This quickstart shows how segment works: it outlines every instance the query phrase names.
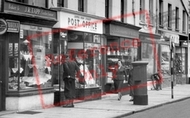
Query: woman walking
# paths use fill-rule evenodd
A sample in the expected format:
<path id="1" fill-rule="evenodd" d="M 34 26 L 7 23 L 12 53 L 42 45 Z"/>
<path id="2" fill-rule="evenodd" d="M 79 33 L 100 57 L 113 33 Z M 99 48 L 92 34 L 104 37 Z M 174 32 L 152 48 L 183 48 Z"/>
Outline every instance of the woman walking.
<path id="1" fill-rule="evenodd" d="M 123 82 L 125 79 L 125 77 L 127 77 L 126 73 L 125 68 L 122 64 L 122 61 L 120 60 L 119 59 L 117 63 L 118 65 L 114 72 L 113 73 L 113 78 L 115 90 L 118 94 L 118 100 L 121 100 L 122 94 L 122 90 Z"/>

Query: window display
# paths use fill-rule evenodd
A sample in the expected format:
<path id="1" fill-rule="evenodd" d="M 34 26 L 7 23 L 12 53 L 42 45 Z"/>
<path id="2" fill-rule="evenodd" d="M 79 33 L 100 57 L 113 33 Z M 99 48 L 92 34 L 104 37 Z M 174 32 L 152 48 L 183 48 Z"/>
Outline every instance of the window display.
<path id="1" fill-rule="evenodd" d="M 151 79 L 152 74 L 154 74 L 155 67 L 154 56 L 154 52 L 153 54 L 154 49 L 152 48 L 154 48 L 152 44 L 146 43 L 142 43 L 141 48 L 142 46 L 141 50 L 142 58 L 143 61 L 147 61 L 148 62 L 147 69 L 147 79 Z"/>
<path id="2" fill-rule="evenodd" d="M 176 47 L 175 62 L 174 60 L 175 64 L 176 74 L 185 74 L 185 69 L 186 67 L 185 64 L 186 66 L 185 62 L 186 64 L 185 59 L 185 54 L 186 56 L 185 48 L 180 48 Z"/>
<path id="3" fill-rule="evenodd" d="M 134 48 L 132 44 L 132 42 L 133 40 L 121 38 L 117 38 L 119 39 L 108 39 L 107 46 L 107 69 L 106 67 L 107 71 L 107 83 L 113 83 L 112 79 L 113 77 L 114 69 L 115 69 L 117 65 L 117 61 L 120 59 L 124 63 L 124 67 L 125 66 L 129 64 L 137 59 L 137 48 Z"/>
<path id="4" fill-rule="evenodd" d="M 50 34 L 48 35 L 43 32 L 47 32 L 52 30 L 49 28 L 25 25 L 21 25 L 20 37 L 19 41 L 15 43 L 10 40 L 9 47 L 9 69 L 10 73 L 9 78 L 9 90 L 18 90 L 32 89 L 37 88 L 40 84 L 41 88 L 44 88 L 51 87 L 51 60 L 49 56 L 47 56 L 51 54 L 51 44 L 52 38 Z M 27 38 L 31 36 L 31 39 Z"/>
<path id="5" fill-rule="evenodd" d="M 161 70 L 163 77 L 167 77 L 171 75 L 170 70 L 170 50 L 169 45 L 161 45 Z"/>
<path id="6" fill-rule="evenodd" d="M 73 56 L 71 58 L 75 60 L 79 66 L 80 70 L 80 71 L 84 76 L 86 83 L 86 85 L 83 85 L 79 84 L 76 80 L 76 87 L 79 88 L 100 87 L 100 74 L 101 76 L 100 67 L 100 60 L 101 62 L 100 53 L 100 36 L 95 34 L 87 33 L 80 32 L 68 31 L 68 53 Z M 78 79 L 80 78 L 75 77 Z"/>

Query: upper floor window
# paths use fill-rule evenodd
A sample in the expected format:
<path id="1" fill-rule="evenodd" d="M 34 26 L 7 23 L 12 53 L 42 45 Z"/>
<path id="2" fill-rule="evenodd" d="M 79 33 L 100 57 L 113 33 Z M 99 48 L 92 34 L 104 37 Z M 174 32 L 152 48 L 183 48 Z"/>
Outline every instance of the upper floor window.
<path id="1" fill-rule="evenodd" d="M 28 3 L 28 0 L 8 0 L 10 1 L 23 3 Z"/>
<path id="2" fill-rule="evenodd" d="M 186 32 L 186 14 L 185 10 L 183 10 L 183 14 L 182 27 L 182 31 L 185 32 Z"/>
<path id="3" fill-rule="evenodd" d="M 140 0 L 140 13 L 141 11 L 140 16 L 140 20 L 143 22 L 145 22 L 145 11 L 144 13 L 145 7 L 145 0 Z"/>
<path id="4" fill-rule="evenodd" d="M 170 4 L 168 4 L 168 29 L 171 29 L 172 16 L 172 5 Z"/>
<path id="5" fill-rule="evenodd" d="M 124 22 L 124 20 L 125 8 L 124 9 L 125 5 L 125 1 L 124 3 L 125 0 L 121 0 L 121 22 Z"/>
<path id="6" fill-rule="evenodd" d="M 178 30 L 179 30 L 179 9 L 180 8 L 176 7 L 175 12 L 176 16 L 175 14 L 175 29 Z"/>
<path id="7" fill-rule="evenodd" d="M 105 0 L 105 17 L 108 18 L 109 18 L 109 0 Z"/>
<path id="8" fill-rule="evenodd" d="M 9 1 L 18 2 L 19 3 L 23 3 L 29 5 L 37 6 L 45 8 L 48 8 L 48 0 L 7 0 Z"/>
<path id="9" fill-rule="evenodd" d="M 84 0 L 78 0 L 78 11 L 84 12 Z"/>
<path id="10" fill-rule="evenodd" d="M 150 18 L 150 22 L 153 26 L 154 20 L 153 22 L 154 18 L 154 15 L 153 10 L 154 12 L 153 7 L 153 0 L 149 0 L 149 14 Z"/>
<path id="11" fill-rule="evenodd" d="M 57 0 L 57 7 L 65 7 L 65 0 Z"/>
<path id="12" fill-rule="evenodd" d="M 162 26 L 163 26 L 163 0 L 159 0 L 159 25 Z"/>

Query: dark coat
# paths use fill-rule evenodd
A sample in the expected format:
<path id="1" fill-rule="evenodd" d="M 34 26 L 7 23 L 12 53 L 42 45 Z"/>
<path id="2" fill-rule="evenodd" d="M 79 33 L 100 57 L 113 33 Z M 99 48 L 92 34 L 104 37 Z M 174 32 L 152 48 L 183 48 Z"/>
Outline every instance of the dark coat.
<path id="1" fill-rule="evenodd" d="M 71 78 L 75 78 L 76 72 L 77 74 L 81 72 L 80 71 L 79 67 L 75 61 L 69 60 L 70 61 L 65 61 L 65 63 L 63 65 L 63 78 L 68 78 L 66 77 L 71 76 Z"/>
<path id="2" fill-rule="evenodd" d="M 126 79 L 124 78 L 128 76 L 126 74 L 125 67 L 123 66 L 119 67 L 121 68 L 116 69 L 114 73 L 113 74 L 113 79 L 116 80 L 121 80 L 122 81 Z"/>
<path id="3" fill-rule="evenodd" d="M 80 70 L 76 62 L 75 61 L 67 60 L 63 65 L 63 80 L 65 84 L 64 92 L 66 100 L 67 99 L 73 100 L 75 97 L 75 78 L 76 72 L 79 73 L 80 71 Z M 70 77 L 70 78 L 68 77 L 69 75 Z"/>

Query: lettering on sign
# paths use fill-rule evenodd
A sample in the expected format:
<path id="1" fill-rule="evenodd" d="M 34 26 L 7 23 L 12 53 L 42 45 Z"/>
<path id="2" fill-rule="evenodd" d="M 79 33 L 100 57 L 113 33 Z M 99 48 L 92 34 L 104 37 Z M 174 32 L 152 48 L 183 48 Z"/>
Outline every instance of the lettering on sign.
<path id="1" fill-rule="evenodd" d="M 96 31 L 97 29 L 97 23 L 94 22 L 90 19 L 92 18 L 87 18 L 80 16 L 82 17 L 78 16 L 74 16 L 72 19 L 72 17 L 68 17 L 68 26 L 81 27 L 81 24 L 83 28 L 86 28 L 90 30 L 91 31 Z"/>
<path id="2" fill-rule="evenodd" d="M 18 33 L 20 30 L 20 22 L 19 21 L 11 20 L 6 20 L 8 26 L 7 31 L 8 32 L 13 32 Z"/>
<path id="3" fill-rule="evenodd" d="M 21 14 L 25 13 L 25 14 L 39 17 L 52 19 L 55 20 L 57 19 L 57 15 L 56 11 L 51 10 L 47 9 L 45 9 L 33 6 L 28 6 L 16 3 L 12 3 L 12 2 L 5 1 L 4 4 L 4 12 L 7 13 L 12 13 L 10 12 L 15 13 Z"/>

